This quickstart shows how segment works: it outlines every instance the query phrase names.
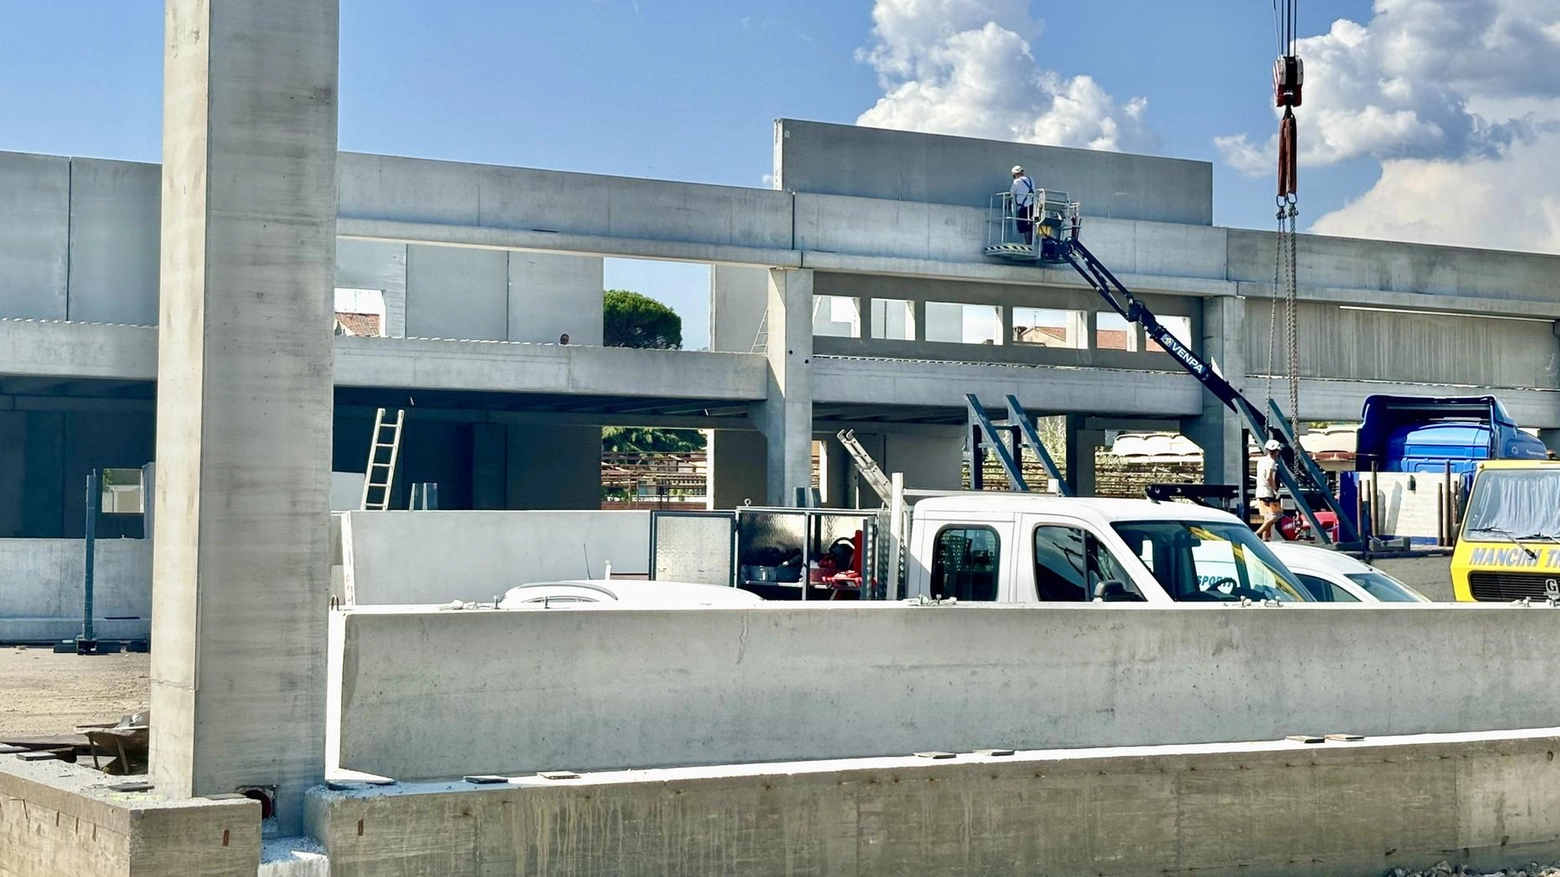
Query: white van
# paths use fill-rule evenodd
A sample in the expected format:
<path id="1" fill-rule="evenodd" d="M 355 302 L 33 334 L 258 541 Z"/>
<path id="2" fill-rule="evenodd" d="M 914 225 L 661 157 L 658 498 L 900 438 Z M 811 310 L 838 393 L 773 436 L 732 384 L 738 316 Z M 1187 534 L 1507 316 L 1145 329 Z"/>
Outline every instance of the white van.
<path id="1" fill-rule="evenodd" d="M 1222 511 L 1185 503 L 1123 499 L 1069 498 L 1037 494 L 983 494 L 974 492 L 920 500 L 913 508 L 905 596 L 1005 603 L 1112 601 L 1172 602 L 1311 601 L 1309 593 L 1240 519 Z"/>

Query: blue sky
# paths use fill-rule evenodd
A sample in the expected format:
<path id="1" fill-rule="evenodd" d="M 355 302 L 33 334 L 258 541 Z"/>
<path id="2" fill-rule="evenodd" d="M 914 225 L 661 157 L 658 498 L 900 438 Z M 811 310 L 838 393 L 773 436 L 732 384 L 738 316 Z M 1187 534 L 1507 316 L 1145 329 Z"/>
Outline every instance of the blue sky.
<path id="1" fill-rule="evenodd" d="M 1179 4 L 1140 0 L 1070 4 L 988 0 L 514 0 L 342 0 L 340 147 L 349 150 L 759 187 L 771 169 L 770 125 L 777 116 L 854 123 L 888 94 L 904 90 L 876 112 L 900 125 L 1000 137 L 1035 120 L 1033 138 L 1145 151 L 1215 162 L 1215 222 L 1264 229 L 1272 224 L 1271 175 L 1263 148 L 1274 127 L 1269 82 L 1275 43 L 1271 5 L 1260 0 L 1214 0 Z M 1483 34 L 1560 33 L 1552 0 L 1310 0 L 1302 0 L 1300 33 L 1315 38 L 1308 75 L 1317 80 L 1317 125 L 1310 124 L 1311 102 L 1301 109 L 1302 137 L 1316 137 L 1301 176 L 1302 225 L 1325 216 L 1323 231 L 1434 239 L 1436 230 L 1394 223 L 1408 188 L 1429 170 L 1512 175 L 1504 161 L 1525 144 L 1548 154 L 1534 127 L 1503 129 L 1482 123 L 1546 109 L 1555 77 L 1524 76 L 1535 67 L 1516 49 L 1478 54 L 1467 42 Z M 157 161 L 160 153 L 162 3 L 155 0 L 0 1 L 0 149 Z M 702 268 L 612 262 L 606 280 L 662 297 L 684 313 L 690 347 L 707 339 L 707 289 Z M 1450 84 L 1420 95 L 1374 85 L 1438 60 L 1437 51 L 1491 59 L 1449 70 Z M 1101 103 L 1074 107 L 1074 114 L 1121 123 L 1118 136 L 1069 129 L 1061 103 L 1086 92 Z M 1425 36 L 1455 4 L 1463 28 L 1480 28 L 1479 9 L 1491 12 L 1483 31 Z M 958 91 L 972 75 L 995 79 L 989 104 L 961 99 Z M 1516 29 L 1511 16 L 1536 17 L 1532 28 Z M 1359 31 L 1333 26 L 1337 19 L 1355 22 Z"/>

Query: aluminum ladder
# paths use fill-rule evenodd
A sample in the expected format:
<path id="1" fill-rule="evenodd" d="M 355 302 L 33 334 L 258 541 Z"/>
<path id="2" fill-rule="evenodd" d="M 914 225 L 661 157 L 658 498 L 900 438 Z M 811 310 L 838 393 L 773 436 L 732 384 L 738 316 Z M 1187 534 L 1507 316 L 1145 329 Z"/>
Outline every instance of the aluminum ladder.
<path id="1" fill-rule="evenodd" d="M 837 439 L 853 459 L 860 476 L 883 501 L 885 508 L 893 503 L 893 491 L 891 479 L 887 476 L 865 448 L 854 435 L 853 430 L 842 430 L 837 435 Z"/>
<path id="2" fill-rule="evenodd" d="M 389 510 L 391 495 L 405 415 L 404 409 L 398 409 L 394 421 L 387 421 L 385 408 L 378 408 L 375 419 L 360 509 L 366 510 Z M 388 451 L 388 459 L 384 458 L 384 451 Z"/>

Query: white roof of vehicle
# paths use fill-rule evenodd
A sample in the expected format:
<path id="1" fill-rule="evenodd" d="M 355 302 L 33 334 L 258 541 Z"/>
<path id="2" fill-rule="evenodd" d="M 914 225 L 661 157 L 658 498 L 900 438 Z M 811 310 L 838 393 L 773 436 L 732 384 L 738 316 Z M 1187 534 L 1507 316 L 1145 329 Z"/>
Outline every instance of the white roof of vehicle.
<path id="1" fill-rule="evenodd" d="M 1238 522 L 1238 518 L 1220 510 L 1185 502 L 1156 502 L 1145 499 L 1123 499 L 1083 497 L 1061 497 L 1048 494 L 973 493 L 922 499 L 915 504 L 915 513 L 947 517 L 982 512 L 1007 514 L 1038 513 L 1064 514 L 1106 525 L 1121 521 L 1186 520 L 1217 522 Z"/>
<path id="2" fill-rule="evenodd" d="M 762 599 L 751 592 L 728 586 L 658 580 L 615 580 L 576 580 L 529 583 L 508 590 L 499 603 L 500 609 L 533 608 L 617 607 L 622 608 L 696 608 L 746 606 L 762 603 Z"/>
<path id="3" fill-rule="evenodd" d="M 1345 575 L 1353 573 L 1370 572 L 1375 568 L 1355 558 L 1332 549 L 1316 545 L 1300 543 L 1268 542 L 1268 548 L 1287 566 L 1297 572 L 1332 572 Z"/>

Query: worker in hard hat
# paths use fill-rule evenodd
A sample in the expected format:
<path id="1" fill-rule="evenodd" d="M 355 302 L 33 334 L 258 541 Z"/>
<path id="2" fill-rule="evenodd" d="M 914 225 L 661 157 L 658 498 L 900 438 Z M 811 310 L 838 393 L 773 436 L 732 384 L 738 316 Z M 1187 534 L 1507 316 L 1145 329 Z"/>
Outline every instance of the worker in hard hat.
<path id="1" fill-rule="evenodd" d="M 1264 456 L 1258 461 L 1256 483 L 1256 499 L 1261 517 L 1261 523 L 1256 532 L 1257 538 L 1271 542 L 1281 514 L 1281 506 L 1279 492 L 1278 468 L 1283 446 L 1276 439 L 1269 439 L 1264 445 Z"/>
<path id="2" fill-rule="evenodd" d="M 1011 170 L 1013 182 L 1010 189 L 1013 206 L 1013 211 L 1018 230 L 1026 245 L 1032 245 L 1032 230 L 1036 192 L 1034 184 L 1021 165 L 1014 165 Z"/>

